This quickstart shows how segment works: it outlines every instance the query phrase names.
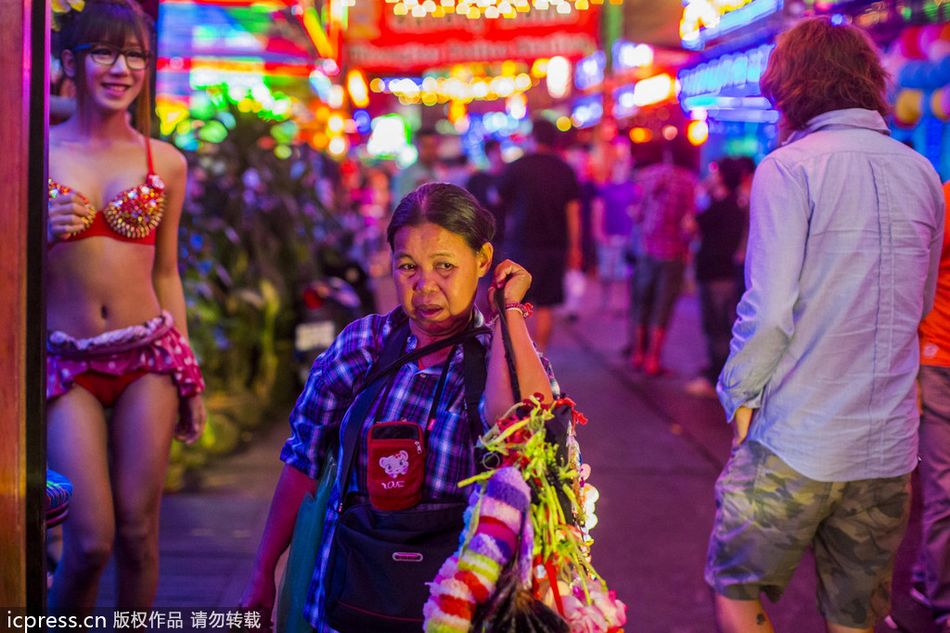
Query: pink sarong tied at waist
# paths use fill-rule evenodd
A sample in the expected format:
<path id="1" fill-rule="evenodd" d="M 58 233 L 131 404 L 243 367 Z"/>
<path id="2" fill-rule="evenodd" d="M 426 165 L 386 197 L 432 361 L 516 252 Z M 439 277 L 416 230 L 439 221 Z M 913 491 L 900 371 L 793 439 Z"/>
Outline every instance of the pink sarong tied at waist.
<path id="1" fill-rule="evenodd" d="M 203 392 L 205 385 L 193 351 L 177 329 L 171 314 L 165 311 L 143 324 L 106 332 L 91 338 L 78 339 L 58 330 L 49 334 L 47 344 L 47 400 L 65 394 L 72 387 L 76 376 L 89 372 L 119 376 L 142 370 L 152 373 L 171 375 L 181 398 L 187 398 Z"/>

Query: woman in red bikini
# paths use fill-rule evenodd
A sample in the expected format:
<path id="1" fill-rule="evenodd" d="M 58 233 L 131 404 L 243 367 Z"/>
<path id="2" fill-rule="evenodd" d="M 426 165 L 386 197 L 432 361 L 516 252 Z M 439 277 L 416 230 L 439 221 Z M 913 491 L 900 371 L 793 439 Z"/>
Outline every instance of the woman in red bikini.
<path id="1" fill-rule="evenodd" d="M 158 577 L 158 524 L 160 500 L 172 436 L 190 443 L 199 437 L 204 425 L 203 380 L 187 340 L 185 303 L 177 263 L 177 235 L 186 181 L 186 161 L 173 146 L 149 139 L 148 67 L 152 59 L 150 20 L 132 0 L 87 0 L 85 8 L 61 16 L 60 55 L 64 71 L 77 86 L 77 107 L 74 116 L 49 131 L 49 245 L 47 275 L 48 344 L 47 348 L 48 466 L 66 475 L 75 486 L 70 515 L 65 524 L 64 551 L 49 597 L 50 607 L 87 611 L 95 605 L 99 579 L 114 546 L 116 557 L 116 599 L 119 609 L 147 609 L 154 598 Z M 136 128 L 130 124 L 129 109 L 136 103 Z"/>

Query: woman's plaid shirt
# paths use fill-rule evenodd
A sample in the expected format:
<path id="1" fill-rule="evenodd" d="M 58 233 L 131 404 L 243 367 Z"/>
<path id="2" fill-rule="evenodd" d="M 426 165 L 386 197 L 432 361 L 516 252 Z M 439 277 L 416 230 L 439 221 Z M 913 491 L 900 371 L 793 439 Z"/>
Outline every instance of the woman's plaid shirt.
<path id="1" fill-rule="evenodd" d="M 328 450 L 338 436 L 341 421 L 377 357 L 381 354 L 385 338 L 406 319 L 404 312 L 399 307 L 386 315 L 371 315 L 355 321 L 345 328 L 327 351 L 317 358 L 290 418 L 291 434 L 281 452 L 280 459 L 313 479 L 318 478 Z M 437 410 L 437 422 L 428 435 L 423 498 L 433 500 L 464 500 L 468 494 L 459 490 L 456 483 L 476 473 L 471 448 L 473 444 L 465 411 L 462 351 L 458 348 L 450 359 L 444 394 Z M 358 466 L 348 486 L 348 492 L 359 491 L 365 494 L 365 474 L 367 469 L 366 436 L 373 421 L 405 420 L 423 424 L 428 416 L 443 366 L 420 369 L 414 364 L 407 364 L 394 373 L 375 408 L 375 415 L 369 416 L 362 430 Z M 324 622 L 322 576 L 338 515 L 335 509 L 340 496 L 336 484 L 330 496 L 322 540 L 305 608 L 306 615 L 318 633 L 333 631 Z M 556 397 L 560 392 L 548 360 L 542 356 L 541 359 Z M 417 340 L 410 334 L 404 352 L 415 350 Z M 490 350 L 491 334 L 478 336 L 478 341 Z M 484 325 L 484 317 L 476 310 L 476 326 Z M 489 426 L 484 418 L 484 396 L 480 406 L 485 431 Z"/>

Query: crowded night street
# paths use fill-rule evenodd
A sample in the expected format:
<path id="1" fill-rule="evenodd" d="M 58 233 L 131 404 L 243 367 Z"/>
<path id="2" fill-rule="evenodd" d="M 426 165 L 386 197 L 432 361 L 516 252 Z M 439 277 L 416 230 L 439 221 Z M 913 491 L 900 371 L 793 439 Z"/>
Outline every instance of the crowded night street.
<path id="1" fill-rule="evenodd" d="M 731 434 L 717 401 L 685 395 L 683 385 L 703 362 L 696 297 L 686 294 L 678 304 L 668 353 L 669 375 L 649 379 L 629 369 L 618 352 L 625 335 L 623 321 L 588 313 L 559 329 L 551 345 L 551 360 L 560 368 L 558 376 L 590 421 L 578 432 L 585 460 L 593 465 L 592 483 L 601 491 L 593 555 L 596 565 L 627 605 L 635 624 L 626 630 L 642 633 L 714 633 L 711 593 L 701 578 L 707 539 L 713 515 L 712 487 L 729 453 Z M 233 608 L 243 591 L 279 467 L 276 456 L 287 435 L 286 421 L 276 420 L 267 435 L 244 451 L 207 469 L 197 490 L 186 490 L 164 498 L 161 548 L 167 570 L 160 583 L 156 606 L 212 610 Z M 824 626 L 814 610 L 815 576 L 807 564 L 802 566 L 782 601 L 770 609 L 780 629 L 797 633 L 820 633 Z M 897 566 L 894 605 L 910 632 L 932 633 L 925 611 L 908 597 L 911 553 L 919 540 L 919 516 L 915 516 Z M 111 603 L 111 579 L 105 579 L 99 603 Z M 380 305 L 392 304 L 391 292 L 381 280 Z M 875 633 L 887 633 L 896 629 L 881 623 Z M 200 556 L 202 565 L 192 564 Z"/>

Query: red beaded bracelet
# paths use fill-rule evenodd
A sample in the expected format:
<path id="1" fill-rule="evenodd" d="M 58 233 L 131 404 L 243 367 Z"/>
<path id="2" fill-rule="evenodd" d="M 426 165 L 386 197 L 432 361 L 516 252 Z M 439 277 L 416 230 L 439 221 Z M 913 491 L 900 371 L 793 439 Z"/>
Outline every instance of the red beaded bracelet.
<path id="1" fill-rule="evenodd" d="M 522 316 L 526 319 L 530 317 L 534 312 L 534 306 L 530 303 L 510 303 L 505 305 L 505 310 L 517 310 L 521 312 Z"/>

